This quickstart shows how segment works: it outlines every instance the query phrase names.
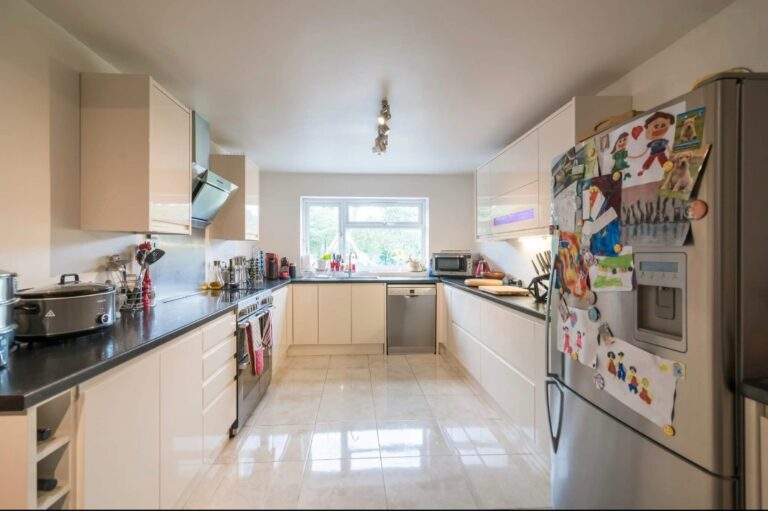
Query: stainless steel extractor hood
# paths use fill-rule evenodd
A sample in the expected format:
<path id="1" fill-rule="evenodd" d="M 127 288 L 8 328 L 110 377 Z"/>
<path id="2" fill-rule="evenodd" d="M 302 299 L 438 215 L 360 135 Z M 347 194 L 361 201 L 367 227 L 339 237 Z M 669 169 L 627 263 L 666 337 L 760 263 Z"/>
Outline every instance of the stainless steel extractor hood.
<path id="1" fill-rule="evenodd" d="M 205 228 L 212 222 L 219 211 L 231 194 L 238 190 L 237 186 L 208 169 L 209 163 L 210 143 L 208 122 L 194 111 L 193 128 L 193 167 L 195 174 L 192 185 L 192 226 L 196 228 Z"/>

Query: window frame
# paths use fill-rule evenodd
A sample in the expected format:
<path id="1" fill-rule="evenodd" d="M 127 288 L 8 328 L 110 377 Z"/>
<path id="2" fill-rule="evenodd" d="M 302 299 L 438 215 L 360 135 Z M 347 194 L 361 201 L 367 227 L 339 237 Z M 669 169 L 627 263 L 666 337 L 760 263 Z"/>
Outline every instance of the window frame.
<path id="1" fill-rule="evenodd" d="M 338 226 L 339 240 L 342 255 L 346 256 L 349 252 L 347 245 L 347 229 L 353 228 L 376 229 L 420 229 L 423 252 L 420 262 L 425 265 L 429 257 L 428 237 L 429 227 L 428 219 L 429 199 L 425 197 L 340 197 L 300 196 L 300 253 L 304 255 L 309 254 L 309 208 L 313 206 L 333 206 L 339 208 L 339 222 Z M 380 206 L 417 206 L 419 210 L 419 220 L 415 222 L 373 222 L 353 221 L 349 219 L 349 209 L 351 205 Z M 373 271 L 393 271 L 397 266 L 380 266 L 369 269 Z"/>

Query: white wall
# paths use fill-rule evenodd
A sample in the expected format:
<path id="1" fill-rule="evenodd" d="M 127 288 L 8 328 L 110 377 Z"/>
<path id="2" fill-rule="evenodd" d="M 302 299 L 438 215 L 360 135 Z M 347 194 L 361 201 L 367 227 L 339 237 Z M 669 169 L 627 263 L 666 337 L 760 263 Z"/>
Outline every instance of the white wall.
<path id="1" fill-rule="evenodd" d="M 768 2 L 764 0 L 738 0 L 688 33 L 600 92 L 601 95 L 632 95 L 635 110 L 645 110 L 689 91 L 694 81 L 707 74 L 734 67 L 748 67 L 757 72 L 768 70 Z"/>
<path id="2" fill-rule="evenodd" d="M 425 197 L 429 199 L 429 253 L 445 249 L 471 249 L 474 245 L 474 187 L 472 174 L 448 175 L 387 175 L 353 174 L 279 173 L 261 172 L 260 188 L 262 214 L 260 224 L 260 247 L 298 263 L 300 248 L 300 196 L 394 197 Z"/>
<path id="3" fill-rule="evenodd" d="M 506 241 L 487 241 L 479 244 L 479 251 L 495 271 L 503 271 L 516 280 L 522 280 L 526 286 L 536 274 L 531 261 L 537 253 L 549 252 L 551 248 L 551 236 L 538 236 Z"/>

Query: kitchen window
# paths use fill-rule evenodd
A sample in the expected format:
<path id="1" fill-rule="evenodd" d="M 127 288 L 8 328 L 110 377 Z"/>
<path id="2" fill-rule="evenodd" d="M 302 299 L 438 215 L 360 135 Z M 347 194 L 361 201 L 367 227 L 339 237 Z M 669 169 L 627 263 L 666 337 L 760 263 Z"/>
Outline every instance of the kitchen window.
<path id="1" fill-rule="evenodd" d="M 310 254 L 313 264 L 322 259 L 325 254 L 341 254 L 346 261 L 351 250 L 358 255 L 353 261 L 359 270 L 380 271 L 405 270 L 409 259 L 425 263 L 427 258 L 427 224 L 428 200 L 424 198 L 341 198 L 303 197 L 301 201 L 302 221 L 301 254 Z"/>

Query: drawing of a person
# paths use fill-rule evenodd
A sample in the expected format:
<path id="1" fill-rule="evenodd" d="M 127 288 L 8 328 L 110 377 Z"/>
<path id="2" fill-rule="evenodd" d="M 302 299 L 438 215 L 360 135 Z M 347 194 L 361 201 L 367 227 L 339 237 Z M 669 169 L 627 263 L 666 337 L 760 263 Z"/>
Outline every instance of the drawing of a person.
<path id="1" fill-rule="evenodd" d="M 628 376 L 628 387 L 630 392 L 633 393 L 638 394 L 638 380 L 636 376 L 637 369 L 633 366 L 630 366 Z"/>
<path id="2" fill-rule="evenodd" d="M 615 359 L 616 357 L 614 352 L 610 351 L 609 351 L 607 355 L 608 359 L 608 363 L 607 367 L 609 374 L 611 374 L 615 379 L 617 376 L 617 372 L 616 368 Z"/>
<path id="3" fill-rule="evenodd" d="M 611 153 L 614 162 L 611 172 L 619 172 L 630 167 L 626 160 L 628 156 L 627 145 L 629 133 L 623 131 L 617 138 Z"/>
<path id="4" fill-rule="evenodd" d="M 642 169 L 637 175 L 640 176 L 651 167 L 654 161 L 658 160 L 659 164 L 662 166 L 668 161 L 667 152 L 669 141 L 665 136 L 671 126 L 674 126 L 675 121 L 675 117 L 667 112 L 660 111 L 653 114 L 645 121 L 644 126 L 646 139 L 649 140 L 646 150 L 641 154 L 631 158 L 639 158 L 650 152 L 650 154 L 643 164 Z"/>
<path id="5" fill-rule="evenodd" d="M 563 351 L 565 354 L 569 354 L 569 355 L 573 353 L 573 349 L 570 343 L 570 333 L 568 328 L 567 327 L 563 327 L 564 336 L 563 347 Z"/>
<path id="6" fill-rule="evenodd" d="M 649 382 L 647 378 L 642 378 L 641 382 L 642 388 L 639 394 L 639 398 L 641 399 L 649 405 L 652 403 L 652 395 L 648 392 Z"/>
<path id="7" fill-rule="evenodd" d="M 626 368 L 623 362 L 624 352 L 619 352 L 617 356 L 617 368 L 618 366 L 617 375 L 618 379 L 622 381 L 626 380 L 627 373 L 626 372 Z"/>
<path id="8" fill-rule="evenodd" d="M 577 332 L 576 345 L 578 351 L 581 351 L 583 347 L 582 332 L 580 331 Z"/>

